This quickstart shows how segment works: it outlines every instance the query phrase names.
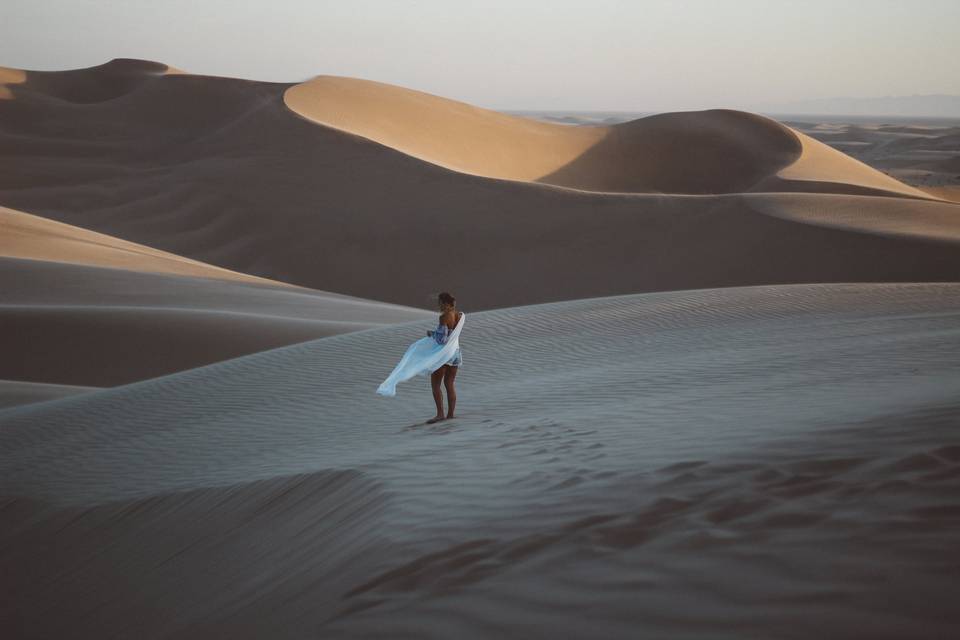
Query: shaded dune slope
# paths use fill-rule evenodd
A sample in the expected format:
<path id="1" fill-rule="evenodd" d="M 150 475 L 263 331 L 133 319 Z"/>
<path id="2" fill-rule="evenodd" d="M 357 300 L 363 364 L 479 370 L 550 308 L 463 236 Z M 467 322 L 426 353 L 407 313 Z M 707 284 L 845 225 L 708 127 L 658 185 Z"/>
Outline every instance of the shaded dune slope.
<path id="1" fill-rule="evenodd" d="M 418 424 L 430 412 L 425 380 L 406 384 L 394 400 L 372 394 L 402 348 L 427 325 L 416 323 L 324 338 L 113 389 L 0 411 L 0 568 L 4 573 L 0 628 L 4 635 L 169 635 L 251 637 L 392 637 L 519 637 L 594 634 L 599 617 L 609 638 L 664 634 L 683 636 L 723 628 L 733 637 L 773 637 L 788 626 L 802 636 L 860 637 L 950 636 L 960 623 L 952 597 L 960 456 L 955 429 L 960 389 L 960 284 L 847 285 L 742 288 L 623 296 L 472 313 L 465 332 L 460 419 L 431 428 Z M 130 571 L 138 575 L 138 589 L 129 589 Z"/>
<path id="2" fill-rule="evenodd" d="M 109 101 L 129 93 L 163 75 L 180 71 L 162 63 L 143 60 L 118 58 L 101 65 L 86 68 L 57 71 L 28 71 L 0 66 L 0 85 L 14 85 L 28 82 L 32 91 L 63 102 L 81 105 Z M 10 98 L 12 93 L 8 87 L 1 97 Z"/>
<path id="3" fill-rule="evenodd" d="M 819 281 L 919 281 L 955 279 L 960 265 L 948 208 L 934 214 L 950 228 L 944 233 L 889 234 L 868 220 L 874 204 L 894 199 L 877 197 L 845 200 L 842 228 L 779 215 L 783 209 L 823 204 L 820 194 L 785 193 L 785 206 L 759 206 L 746 195 L 662 195 L 592 193 L 512 180 L 499 180 L 453 171 L 360 136 L 311 121 L 289 110 L 283 99 L 292 85 L 186 75 L 153 75 L 134 90 L 103 103 L 72 104 L 50 97 L 32 84 L 28 73 L 25 82 L 7 85 L 13 97 L 0 103 L 0 202 L 19 209 L 229 269 L 304 286 L 419 307 L 429 306 L 437 290 L 452 289 L 474 309 L 590 296 L 688 288 Z M 769 121 L 728 111 L 703 114 L 667 114 L 652 121 L 656 130 L 678 131 L 688 117 L 709 133 L 725 122 L 745 140 L 758 137 L 783 147 L 760 173 L 775 176 L 790 159 L 789 131 Z M 937 207 L 955 206 L 898 196 L 896 209 L 887 208 L 901 230 Z M 601 167 L 587 156 L 617 142 L 619 133 L 604 139 L 567 165 L 535 170 L 562 172 L 581 162 Z M 726 173 L 680 172 L 708 189 Z M 716 141 L 713 133 L 702 135 L 706 159 L 714 149 L 740 142 Z M 755 179 L 749 154 L 747 169 L 732 167 L 729 173 L 745 184 Z M 498 115 L 464 106 L 470 119 L 500 121 Z M 641 120 L 616 128 L 625 135 L 652 125 Z M 444 263 L 444 277 L 437 276 L 439 255 L 456 255 Z M 493 149 L 477 157 L 485 162 L 497 159 Z M 527 122 L 503 116 L 511 128 Z M 693 139 L 689 162 L 696 163 Z"/>
<path id="4" fill-rule="evenodd" d="M 73 385 L 111 386 L 162 375 L 282 345 L 433 316 L 430 312 L 368 300 L 298 288 L 266 286 L 232 281 L 0 257 L 0 320 L 5 328 L 0 343 L 4 356 L 0 361 L 0 379 Z"/>
<path id="5" fill-rule="evenodd" d="M 224 269 L 134 243 L 0 206 L 0 256 L 36 260 L 51 261 L 128 270 L 231 280 L 281 287 L 290 285 Z"/>
<path id="6" fill-rule="evenodd" d="M 12 404 L 37 398 L 71 395 L 71 389 L 45 385 L 30 386 L 27 382 L 98 386 L 122 384 L 296 342 L 431 316 L 426 311 L 297 287 L 237 273 L 61 223 L 0 207 L 0 317 L 4 330 L 0 339 L 0 403 Z"/>
<path id="7" fill-rule="evenodd" d="M 795 221 L 851 231 L 871 233 L 881 236 L 911 238 L 938 241 L 960 242 L 960 208 L 953 203 L 941 202 L 914 203 L 904 208 L 903 201 L 893 198 L 881 198 L 832 194 L 761 194 L 746 194 L 743 199 L 757 211 Z M 960 278 L 960 273 L 944 273 L 954 279 Z"/>

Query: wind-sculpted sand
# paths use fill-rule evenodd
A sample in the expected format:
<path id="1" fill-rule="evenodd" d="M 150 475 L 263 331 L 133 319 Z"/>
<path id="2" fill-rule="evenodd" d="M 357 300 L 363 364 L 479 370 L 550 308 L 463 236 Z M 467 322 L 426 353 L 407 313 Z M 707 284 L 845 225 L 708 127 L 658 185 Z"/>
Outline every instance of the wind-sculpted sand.
<path id="1" fill-rule="evenodd" d="M 777 176 L 800 187 L 796 190 L 806 190 L 799 185 L 813 183 L 808 190 L 831 193 L 857 193 L 859 187 L 866 192 L 896 194 L 912 197 L 929 199 L 930 195 L 919 189 L 907 185 L 800 132 L 794 132 L 803 147 L 795 162 L 779 171 Z M 825 189 L 824 183 L 834 183 Z"/>
<path id="2" fill-rule="evenodd" d="M 54 399 L 83 393 L 98 389 L 95 387 L 87 387 L 71 385 L 62 385 L 9 380 L 0 380 L 0 408 L 15 406 Z"/>
<path id="3" fill-rule="evenodd" d="M 381 83 L 323 76 L 296 85 L 199 76 L 147 61 L 117 60 L 96 67 L 53 73 L 0 68 L 0 576 L 0 638 L 810 638 L 945 638 L 960 633 L 954 594 L 960 538 L 960 206 L 897 181 L 790 127 L 760 116 L 727 110 L 654 115 L 625 123 L 570 127 L 516 117 Z M 454 291 L 467 315 L 456 419 L 425 425 L 434 408 L 425 378 L 401 384 L 396 399 L 373 393 L 408 345 L 437 322 L 431 309 L 440 290 Z"/>
<path id="4" fill-rule="evenodd" d="M 795 135 L 778 123 L 753 114 L 724 110 L 659 115 L 613 126 L 565 126 L 504 114 L 396 86 L 350 78 L 322 76 L 286 90 L 283 101 L 296 112 L 316 122 L 367 138 L 433 164 L 485 177 L 537 182 L 592 191 L 639 192 L 718 193 L 746 190 L 777 169 L 794 161 L 801 150 Z"/>
<path id="5" fill-rule="evenodd" d="M 241 355 L 324 336 L 428 317 L 427 311 L 302 288 L 234 272 L 100 234 L 0 207 L 0 318 L 4 329 L 0 338 L 0 403 L 9 404 L 73 393 L 71 385 L 109 386 L 161 375 Z"/>
<path id="6" fill-rule="evenodd" d="M 0 627 L 5 637 L 214 637 L 474 638 L 513 637 L 950 637 L 960 625 L 952 598 L 960 505 L 960 443 L 955 432 L 960 388 L 960 284 L 847 285 L 742 288 L 623 296 L 469 313 L 460 384 L 460 418 L 429 427 L 421 423 L 431 410 L 424 379 L 402 385 L 396 399 L 379 398 L 372 392 L 409 340 L 419 336 L 429 321 L 328 337 L 138 383 L 0 411 L 0 565 L 4 572 Z"/>
<path id="7" fill-rule="evenodd" d="M 789 122 L 790 126 L 860 161 L 864 162 L 890 176 L 920 189 L 936 197 L 956 201 L 960 182 L 960 128 L 958 119 L 918 118 L 912 123 L 901 117 L 896 125 L 883 118 L 859 118 L 854 122 L 844 122 L 842 118 L 824 116 L 819 120 L 811 116 L 804 121 Z"/>
<path id="8" fill-rule="evenodd" d="M 6 85 L 13 98 L 0 101 L 0 140 L 8 152 L 0 160 L 0 204 L 234 271 L 312 288 L 424 308 L 438 290 L 450 289 L 479 309 L 600 295 L 722 286 L 809 282 L 952 280 L 960 270 L 955 230 L 946 209 L 938 209 L 942 234 L 930 235 L 926 221 L 918 233 L 886 233 L 886 226 L 905 230 L 917 219 L 929 220 L 930 204 L 910 188 L 761 116 L 724 110 L 658 115 L 614 126 L 582 129 L 527 120 L 380 83 L 325 77 L 295 85 L 166 73 L 145 62 L 123 60 L 53 76 L 26 74 L 24 81 Z M 812 224 L 800 214 L 787 220 L 778 214 L 812 192 L 840 194 L 830 201 L 842 206 L 843 226 Z M 759 208 L 741 193 L 759 190 L 784 203 Z M 876 208 L 895 219 L 881 229 L 872 220 Z M 445 262 L 443 283 L 437 277 L 439 254 L 457 256 Z"/>
<path id="9" fill-rule="evenodd" d="M 286 284 L 220 268 L 140 245 L 4 207 L 0 207 L 0 256 L 4 257 L 78 264 L 146 272 L 232 280 L 281 287 Z"/>
<path id="10" fill-rule="evenodd" d="M 0 257 L 0 321 L 5 329 L 0 337 L 0 379 L 73 385 L 107 386 L 127 383 L 275 347 L 320 337 L 434 316 L 422 310 L 312 290 L 68 264 Z"/>
<path id="11" fill-rule="evenodd" d="M 863 190 L 922 198 L 930 195 L 906 185 L 806 135 L 762 116 L 729 110 L 660 114 L 614 125 L 567 126 L 499 113 L 400 87 L 351 78 L 322 76 L 287 89 L 283 98 L 293 111 L 322 124 L 359 135 L 423 160 L 452 169 L 486 177 L 537 182 L 586 190 L 643 193 L 724 193 L 756 190 L 844 192 Z"/>

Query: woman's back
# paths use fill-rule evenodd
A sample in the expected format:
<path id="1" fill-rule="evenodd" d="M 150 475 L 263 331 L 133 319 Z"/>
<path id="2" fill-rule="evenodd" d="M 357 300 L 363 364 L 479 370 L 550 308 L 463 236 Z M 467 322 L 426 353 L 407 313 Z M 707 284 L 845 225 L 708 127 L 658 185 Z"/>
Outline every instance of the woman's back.
<path id="1" fill-rule="evenodd" d="M 450 310 L 445 312 L 440 315 L 439 324 L 445 325 L 449 330 L 453 330 L 456 326 L 459 319 L 460 313 Z"/>

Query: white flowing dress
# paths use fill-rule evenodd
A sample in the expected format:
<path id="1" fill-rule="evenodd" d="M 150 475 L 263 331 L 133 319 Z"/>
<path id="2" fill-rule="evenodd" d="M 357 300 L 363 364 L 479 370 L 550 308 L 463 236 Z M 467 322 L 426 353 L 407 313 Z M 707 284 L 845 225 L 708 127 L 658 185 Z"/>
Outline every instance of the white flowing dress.
<path id="1" fill-rule="evenodd" d="M 450 361 L 459 349 L 459 336 L 465 322 L 465 314 L 461 312 L 458 323 L 450 333 L 444 344 L 439 344 L 431 337 L 424 337 L 410 345 L 395 368 L 378 388 L 376 393 L 386 396 L 395 396 L 397 384 L 419 375 L 427 375 Z"/>

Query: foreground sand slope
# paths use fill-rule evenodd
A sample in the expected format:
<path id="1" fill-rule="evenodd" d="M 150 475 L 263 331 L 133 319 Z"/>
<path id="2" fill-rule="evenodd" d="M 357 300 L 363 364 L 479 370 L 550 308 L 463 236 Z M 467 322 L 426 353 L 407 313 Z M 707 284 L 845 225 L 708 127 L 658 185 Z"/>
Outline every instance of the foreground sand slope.
<path id="1" fill-rule="evenodd" d="M 739 195 L 670 195 L 593 193 L 516 180 L 498 180 L 451 170 L 379 143 L 306 119 L 287 108 L 292 86 L 189 75 L 163 75 L 121 60 L 95 69 L 61 72 L 77 94 L 86 82 L 94 93 L 115 75 L 142 74 L 142 82 L 117 81 L 113 98 L 97 102 L 71 102 L 28 73 L 24 82 L 8 85 L 12 98 L 0 101 L 0 203 L 232 270 L 309 287 L 419 307 L 431 307 L 436 291 L 452 289 L 469 310 L 631 292 L 751 284 L 838 281 L 924 281 L 957 279 L 960 257 L 955 242 L 959 206 L 883 191 L 888 197 L 833 199 L 843 226 L 813 224 L 831 216 L 819 193 L 772 194 L 764 203 Z M 535 171 L 572 171 L 585 162 L 582 175 L 641 181 L 673 191 L 746 189 L 758 177 L 778 188 L 881 192 L 859 185 L 777 177 L 801 146 L 791 132 L 770 121 L 730 111 L 671 115 L 622 125 L 625 137 L 637 126 L 637 144 L 649 138 L 668 146 L 677 127 L 691 137 L 671 155 L 664 149 L 617 166 L 610 136 L 564 167 L 537 165 Z M 416 107 L 438 112 L 434 127 L 456 130 L 463 118 L 471 122 L 465 159 L 488 163 L 537 162 L 538 124 L 430 97 L 420 106 L 415 92 L 336 80 L 319 97 L 309 92 L 302 98 L 320 109 L 323 95 L 352 120 L 346 106 L 387 118 L 392 102 L 412 132 L 419 132 Z M 484 127 L 506 129 L 526 142 L 509 148 L 529 150 L 533 157 L 497 156 L 496 147 L 510 137 L 489 135 Z M 915 219 L 943 221 L 934 234 L 926 223 L 909 233 L 889 233 L 872 222 L 878 206 L 895 218 L 890 225 L 907 232 Z M 394 120 L 368 120 L 395 136 L 406 135 Z M 424 139 L 431 153 L 456 155 L 439 140 Z M 340 104 L 339 85 L 365 92 Z M 815 222 L 804 217 L 807 208 L 819 209 Z M 622 153 L 635 154 L 645 146 L 628 146 Z"/>
<path id="2" fill-rule="evenodd" d="M 960 284 L 780 286 L 622 296 L 468 314 L 458 420 L 429 427 L 421 424 L 432 408 L 424 379 L 402 385 L 396 399 L 376 397 L 373 390 L 423 325 L 416 323 L 330 337 L 96 393 L 0 411 L 0 569 L 0 635 L 12 637 L 207 637 L 470 638 L 493 637 L 781 637 L 786 627 L 797 637 L 953 637 L 960 625 L 953 595 L 960 463 L 955 425 L 960 409 Z"/>

